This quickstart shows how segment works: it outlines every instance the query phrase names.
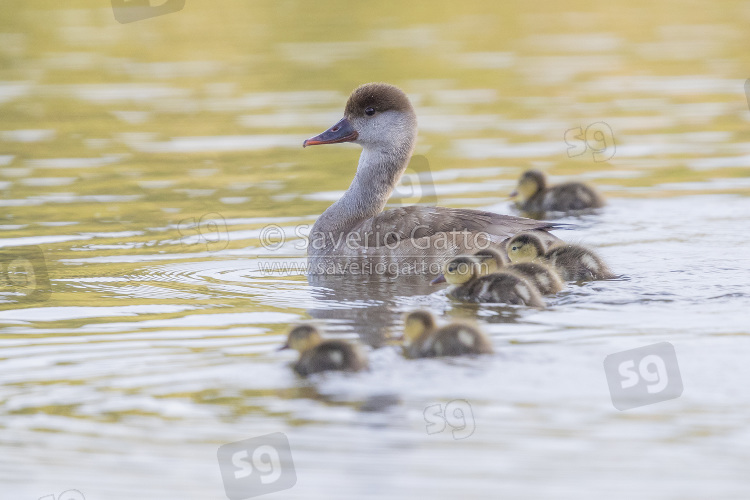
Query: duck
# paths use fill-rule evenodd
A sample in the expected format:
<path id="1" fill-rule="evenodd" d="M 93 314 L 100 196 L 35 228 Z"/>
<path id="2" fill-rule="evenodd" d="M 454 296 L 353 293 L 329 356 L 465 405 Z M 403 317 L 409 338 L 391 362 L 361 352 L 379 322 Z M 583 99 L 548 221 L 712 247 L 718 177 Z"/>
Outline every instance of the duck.
<path id="1" fill-rule="evenodd" d="M 479 259 L 472 255 L 461 255 L 447 261 L 444 266 L 443 274 L 432 281 L 433 284 L 441 282 L 441 278 L 451 285 L 446 294 L 450 297 L 461 301 L 481 303 L 503 303 L 513 305 L 522 305 L 540 308 L 546 307 L 544 301 L 538 289 L 524 277 L 513 272 L 501 271 L 488 274 L 482 274 L 482 269 L 487 268 L 487 264 L 483 264 Z"/>
<path id="2" fill-rule="evenodd" d="M 510 194 L 510 198 L 518 198 L 516 205 L 519 209 L 525 212 L 536 213 L 552 211 L 553 212 L 566 212 L 600 208 L 605 205 L 605 200 L 598 192 L 588 185 L 578 182 L 570 182 L 548 187 L 545 174 L 539 170 L 533 169 L 523 173 L 519 179 L 516 189 Z"/>
<path id="3" fill-rule="evenodd" d="M 360 346 L 339 340 L 324 340 L 316 327 L 306 324 L 293 326 L 288 334 L 288 342 L 279 349 L 291 348 L 298 351 L 300 356 L 297 362 L 292 365 L 293 369 L 299 376 L 306 377 L 315 373 L 330 371 L 359 372 L 368 368 L 368 361 Z"/>
<path id="4" fill-rule="evenodd" d="M 542 295 L 554 295 L 566 287 L 557 271 L 552 267 L 541 262 L 527 261 L 523 262 L 509 263 L 505 256 L 494 248 L 489 248 L 478 251 L 473 256 L 479 260 L 481 270 L 489 270 L 490 273 L 500 270 L 509 271 L 518 274 L 526 279 L 536 287 Z"/>
<path id="5" fill-rule="evenodd" d="M 535 262 L 544 261 L 557 270 L 564 281 L 583 281 L 612 279 L 616 277 L 601 258 L 592 251 L 584 246 L 566 243 L 546 247 L 544 242 L 534 234 L 528 233 L 522 233 L 511 238 L 507 245 L 507 252 L 512 263 L 530 261 Z"/>
<path id="6" fill-rule="evenodd" d="M 407 314 L 404 319 L 404 354 L 410 358 L 416 358 L 469 355 L 476 354 L 492 354 L 494 350 L 488 336 L 477 327 L 468 323 L 454 322 L 437 329 L 435 317 L 427 311 L 419 310 Z"/>
<path id="7" fill-rule="evenodd" d="M 478 210 L 416 205 L 383 210 L 394 188 L 408 165 L 416 143 L 417 131 L 416 113 L 407 95 L 395 85 L 377 82 L 361 85 L 352 92 L 345 106 L 343 118 L 323 133 L 305 140 L 302 147 L 350 142 L 360 145 L 362 149 L 354 178 L 346 192 L 317 218 L 308 236 L 308 275 L 330 274 L 385 275 L 423 274 L 433 277 L 439 275 L 443 261 L 457 255 L 469 253 L 490 243 L 503 248 L 509 238 L 520 232 L 536 232 L 544 242 L 558 241 L 549 231 L 558 227 L 553 223 Z"/>

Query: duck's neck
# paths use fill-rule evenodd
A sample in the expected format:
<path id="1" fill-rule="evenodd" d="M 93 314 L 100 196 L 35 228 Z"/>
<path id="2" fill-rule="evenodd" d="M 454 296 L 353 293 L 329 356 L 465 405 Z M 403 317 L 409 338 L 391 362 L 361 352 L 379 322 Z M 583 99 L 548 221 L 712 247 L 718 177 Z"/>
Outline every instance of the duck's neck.
<path id="1" fill-rule="evenodd" d="M 327 239 L 348 231 L 359 223 L 380 213 L 385 206 L 396 184 L 408 165 L 413 148 L 413 141 L 408 141 L 395 147 L 378 149 L 372 148 L 364 148 L 360 157 L 356 174 L 349 188 L 341 198 L 324 212 L 318 219 L 313 228 L 311 237 L 319 237 L 322 233 Z"/>

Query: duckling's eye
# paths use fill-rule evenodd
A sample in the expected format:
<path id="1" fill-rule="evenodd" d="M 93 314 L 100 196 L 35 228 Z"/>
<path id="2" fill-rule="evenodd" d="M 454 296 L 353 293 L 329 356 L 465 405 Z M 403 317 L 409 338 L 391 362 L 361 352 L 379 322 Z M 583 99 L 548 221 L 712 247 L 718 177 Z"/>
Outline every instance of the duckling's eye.
<path id="1" fill-rule="evenodd" d="M 450 264 L 448 267 L 448 272 L 455 272 L 457 267 L 457 264 Z"/>
<path id="2" fill-rule="evenodd" d="M 375 110 L 373 107 L 369 107 L 365 109 L 365 114 L 369 116 L 371 116 L 375 114 Z"/>
<path id="3" fill-rule="evenodd" d="M 513 251 L 517 251 L 518 249 L 518 247 L 517 246 L 513 246 L 512 249 Z"/>

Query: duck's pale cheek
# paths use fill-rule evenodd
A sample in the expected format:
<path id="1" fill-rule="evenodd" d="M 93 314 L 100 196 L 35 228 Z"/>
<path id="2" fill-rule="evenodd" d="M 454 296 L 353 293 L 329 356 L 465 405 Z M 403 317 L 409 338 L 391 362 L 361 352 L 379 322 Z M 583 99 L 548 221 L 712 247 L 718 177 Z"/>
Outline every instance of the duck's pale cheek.
<path id="1" fill-rule="evenodd" d="M 523 182 L 519 184 L 517 191 L 519 196 L 522 200 L 526 200 L 532 197 L 538 191 L 538 187 L 535 183 L 526 181 L 528 182 Z"/>

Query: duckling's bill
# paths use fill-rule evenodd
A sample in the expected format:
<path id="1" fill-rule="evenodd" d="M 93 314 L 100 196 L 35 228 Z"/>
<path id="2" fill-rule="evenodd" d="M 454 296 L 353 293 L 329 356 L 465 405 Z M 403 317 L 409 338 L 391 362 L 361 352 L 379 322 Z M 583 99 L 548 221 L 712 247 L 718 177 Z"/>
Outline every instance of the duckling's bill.
<path id="1" fill-rule="evenodd" d="M 444 274 L 441 274 L 438 276 L 430 282 L 431 285 L 435 285 L 437 284 L 444 283 L 447 281 Z"/>

